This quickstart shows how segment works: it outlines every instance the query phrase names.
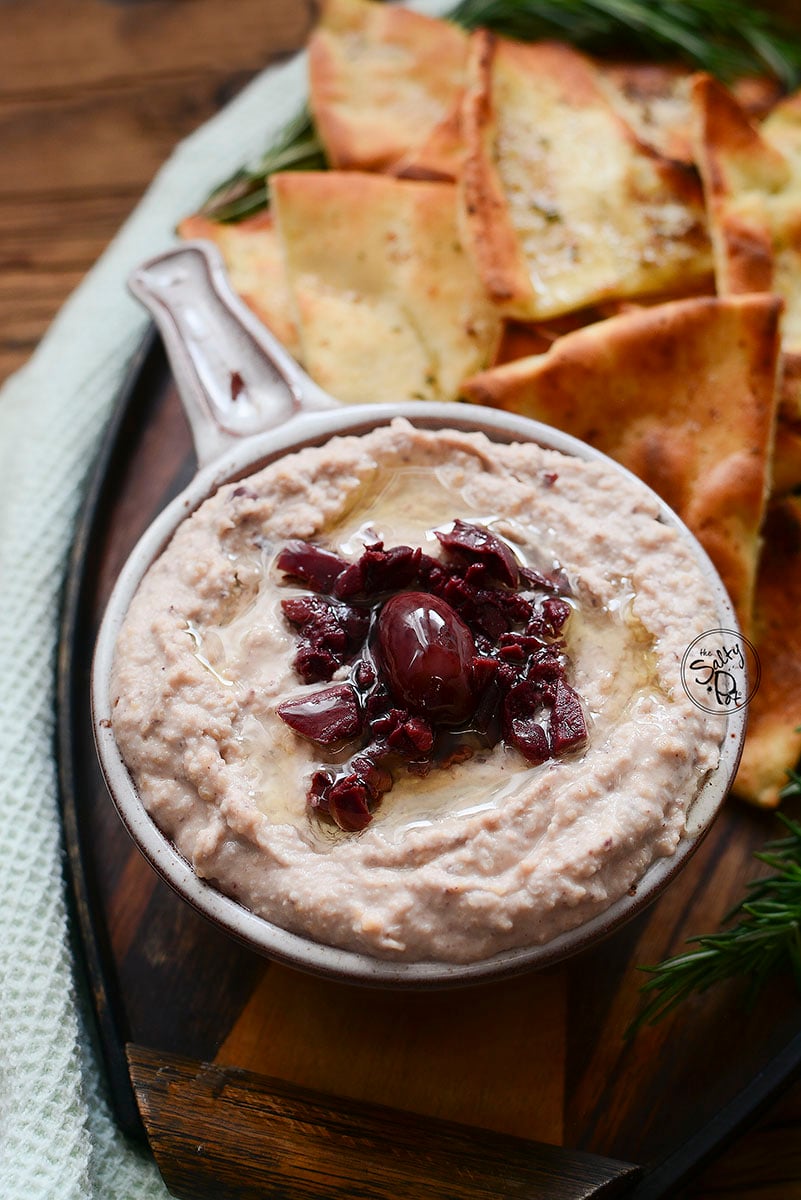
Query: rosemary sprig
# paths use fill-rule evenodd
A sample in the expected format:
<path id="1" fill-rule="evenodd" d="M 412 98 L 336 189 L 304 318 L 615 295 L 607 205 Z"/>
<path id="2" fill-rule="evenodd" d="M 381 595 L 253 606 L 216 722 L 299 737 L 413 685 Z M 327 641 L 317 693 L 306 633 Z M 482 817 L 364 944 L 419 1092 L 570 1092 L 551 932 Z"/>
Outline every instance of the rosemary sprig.
<path id="1" fill-rule="evenodd" d="M 801 84 L 801 40 L 782 28 L 772 16 L 739 0 L 663 0 L 657 5 L 651 0 L 461 0 L 448 17 L 466 29 L 482 26 L 522 41 L 554 36 L 569 41 L 591 53 L 654 58 L 678 57 L 725 80 L 741 74 L 765 73 L 776 77 L 790 91 Z M 238 221 L 269 206 L 268 177 L 279 170 L 325 169 L 325 157 L 308 110 L 304 108 L 259 161 L 237 171 L 213 191 L 201 208 L 203 215 L 222 222 Z"/>
<path id="2" fill-rule="evenodd" d="M 785 786 L 780 793 L 780 799 L 786 799 L 792 797 L 801 795 L 801 773 L 791 769 L 787 773 L 789 777 L 789 782 Z M 801 732 L 801 730 L 796 730 L 796 732 Z"/>
<path id="3" fill-rule="evenodd" d="M 656 1023 L 692 994 L 703 992 L 722 980 L 736 978 L 747 980 L 746 1002 L 751 1004 L 770 975 L 789 970 L 801 992 L 801 826 L 783 814 L 777 814 L 790 833 L 787 837 L 767 843 L 764 851 L 753 856 L 773 869 L 774 874 L 749 882 L 744 898 L 726 916 L 724 924 L 740 917 L 737 923 L 717 933 L 690 939 L 695 948 L 651 967 L 640 967 L 652 976 L 640 989 L 649 998 L 627 1031 L 629 1037 L 644 1025 Z M 793 778 L 789 787 L 801 788 L 801 776 L 791 771 Z"/>
<path id="4" fill-rule="evenodd" d="M 311 170 L 324 169 L 327 163 L 308 110 L 305 106 L 284 129 L 277 140 L 258 161 L 237 171 L 210 194 L 200 210 L 203 215 L 220 222 L 236 222 L 269 206 L 268 181 L 271 174 L 284 170 Z"/>
<path id="5" fill-rule="evenodd" d="M 510 37 L 527 40 L 558 35 L 593 53 L 652 57 L 676 56 L 725 80 L 749 73 L 773 74 L 789 90 L 801 83 L 801 43 L 770 14 L 737 0 L 662 0 L 658 6 L 650 0 L 461 0 L 449 18 L 469 29 L 484 26 Z"/>

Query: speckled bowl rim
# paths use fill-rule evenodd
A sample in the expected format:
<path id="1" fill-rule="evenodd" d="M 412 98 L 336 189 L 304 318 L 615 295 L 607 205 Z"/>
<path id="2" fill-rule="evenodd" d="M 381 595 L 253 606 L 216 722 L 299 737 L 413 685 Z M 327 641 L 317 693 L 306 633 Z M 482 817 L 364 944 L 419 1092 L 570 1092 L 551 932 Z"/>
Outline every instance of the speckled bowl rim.
<path id="1" fill-rule="evenodd" d="M 738 631 L 738 622 L 726 590 L 706 553 L 678 516 L 643 481 L 596 449 L 556 429 L 522 416 L 475 405 L 415 402 L 392 405 L 362 405 L 297 416 L 278 429 L 244 439 L 200 471 L 145 531 L 124 565 L 106 607 L 96 643 L 91 676 L 92 723 L 101 768 L 113 802 L 133 841 L 158 874 L 192 907 L 246 946 L 272 959 L 319 976 L 366 985 L 400 988 L 440 988 L 486 981 L 553 964 L 596 943 L 649 906 L 684 866 L 711 826 L 734 780 L 747 727 L 744 707 L 723 715 L 720 765 L 706 777 L 688 811 L 685 833 L 671 857 L 654 860 L 633 889 L 596 916 L 544 943 L 515 948 L 475 962 L 400 961 L 334 947 L 288 931 L 250 911 L 198 876 L 147 812 L 130 777 L 111 728 L 110 672 L 116 640 L 131 600 L 148 567 L 163 550 L 179 524 L 223 483 L 251 474 L 266 464 L 308 445 L 319 445 L 338 435 L 359 435 L 401 416 L 420 428 L 482 432 L 496 442 L 528 441 L 586 461 L 601 461 L 651 495 L 659 509 L 659 520 L 675 529 L 690 549 L 716 600 L 719 627 Z"/>

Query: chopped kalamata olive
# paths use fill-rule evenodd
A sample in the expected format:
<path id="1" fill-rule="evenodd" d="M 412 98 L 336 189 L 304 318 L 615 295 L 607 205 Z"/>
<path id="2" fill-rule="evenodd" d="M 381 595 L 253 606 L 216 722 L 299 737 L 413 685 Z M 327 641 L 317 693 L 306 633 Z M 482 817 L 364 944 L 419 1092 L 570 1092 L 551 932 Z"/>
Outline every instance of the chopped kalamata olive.
<path id="1" fill-rule="evenodd" d="M 337 579 L 333 588 L 335 596 L 344 599 L 362 595 L 368 597 L 399 590 L 412 584 L 417 578 L 422 551 L 408 546 L 399 546 L 384 550 L 383 543 L 379 542 L 366 547 L 359 559 L 348 565 Z"/>
<path id="2" fill-rule="evenodd" d="M 516 747 L 528 761 L 535 764 L 545 761 L 551 753 L 548 737 L 542 722 L 546 714 L 542 689 L 536 681 L 524 680 L 512 687 L 505 697 L 503 709 L 503 732 L 505 740 Z"/>
<path id="3" fill-rule="evenodd" d="M 409 586 L 415 582 L 422 553 L 421 549 L 402 546 L 386 549 L 380 543 L 371 547 L 367 547 L 362 556 L 364 568 L 364 589 L 367 595 L 396 591 Z"/>
<path id="4" fill-rule="evenodd" d="M 315 594 L 285 598 L 281 603 L 287 619 L 299 632 L 295 668 L 305 681 L 330 680 L 336 671 L 351 662 L 350 680 L 280 706 L 279 713 L 294 730 L 326 747 L 360 738 L 361 748 L 347 763 L 315 771 L 308 790 L 309 806 L 329 815 L 344 831 L 364 829 L 381 797 L 391 789 L 399 761 L 412 773 L 423 777 L 435 766 L 444 767 L 469 758 L 477 746 L 492 747 L 502 738 L 534 765 L 582 745 L 588 735 L 580 699 L 567 682 L 563 631 L 571 612 L 569 583 L 558 567 L 546 575 L 520 564 L 510 547 L 487 529 L 457 519 L 450 533 L 436 533 L 446 555 L 438 559 L 406 545 L 386 548 L 382 542 L 372 543 L 351 563 L 322 548 L 291 542 L 276 560 L 289 577 L 305 581 Z"/>
<path id="5" fill-rule="evenodd" d="M 452 531 L 445 533 L 437 531 L 436 535 L 439 541 L 448 552 L 464 558 L 471 562 L 480 562 L 491 576 L 509 587 L 517 587 L 519 580 L 519 562 L 511 548 L 498 537 L 485 528 L 456 519 Z"/>
<path id="6" fill-rule="evenodd" d="M 327 808 L 330 815 L 341 829 L 348 832 L 358 832 L 368 825 L 372 816 L 369 805 L 371 797 L 368 787 L 358 775 L 351 773 L 333 784 L 327 794 Z"/>
<path id="7" fill-rule="evenodd" d="M 512 686 L 505 698 L 503 708 L 503 731 L 505 740 L 516 747 L 531 763 L 544 762 L 550 755 L 549 739 L 541 722 L 545 711 L 542 688 L 537 681 L 524 680 Z"/>
<path id="8" fill-rule="evenodd" d="M 542 604 L 543 615 L 555 635 L 559 633 L 570 615 L 571 607 L 566 601 L 559 597 L 548 597 Z"/>
<path id="9" fill-rule="evenodd" d="M 424 719 L 418 716 L 411 716 L 395 728 L 388 736 L 388 744 L 392 749 L 412 758 L 427 756 L 433 748 L 434 736 L 431 725 Z"/>
<path id="10" fill-rule="evenodd" d="M 356 832 L 366 827 L 372 816 L 372 808 L 393 785 L 392 774 L 380 765 L 366 751 L 352 758 L 348 767 L 338 778 L 334 778 L 327 772 L 314 772 L 309 797 L 312 806 L 328 813 L 338 826 L 348 832 Z"/>
<path id="11" fill-rule="evenodd" d="M 369 625 L 369 614 L 363 610 L 316 595 L 285 598 L 280 604 L 289 623 L 300 629 L 302 635 L 295 660 L 295 668 L 304 682 L 317 682 L 330 680 L 337 668 L 343 664 L 349 656 L 363 644 Z"/>
<path id="12" fill-rule="evenodd" d="M 450 606 L 438 597 L 423 592 L 404 592 L 391 598 L 383 605 L 378 622 L 378 642 L 381 664 L 393 693 L 414 712 L 445 725 L 455 725 L 465 721 L 476 706 L 472 677 L 472 660 L 475 654 L 474 640 L 467 626 Z"/>
<path id="13" fill-rule="evenodd" d="M 550 734 L 553 753 L 559 754 L 583 744 L 587 739 L 587 730 L 583 710 L 578 695 L 563 679 L 558 679 L 555 686 L 555 695 L 550 724 Z"/>
<path id="14" fill-rule="evenodd" d="M 355 666 L 353 675 L 354 681 L 357 687 L 364 691 L 371 687 L 375 683 L 376 679 L 375 669 L 371 662 L 365 659 L 361 659 Z"/>
<path id="15" fill-rule="evenodd" d="M 530 588 L 555 594 L 570 595 L 571 591 L 570 585 L 566 575 L 561 570 L 557 569 L 547 574 L 542 573 L 532 568 L 524 566 L 520 568 L 521 582 Z"/>
<path id="16" fill-rule="evenodd" d="M 347 568 L 348 563 L 333 552 L 309 543 L 298 540 L 294 540 L 287 543 L 280 552 L 276 561 L 277 568 L 290 576 L 306 583 L 317 592 L 330 593 L 338 576 Z"/>
<path id="17" fill-rule="evenodd" d="M 357 696 L 351 685 L 343 683 L 287 701 L 278 706 L 277 711 L 282 720 L 299 734 L 322 745 L 328 746 L 351 740 L 361 732 L 362 719 Z"/>
<path id="18" fill-rule="evenodd" d="M 505 731 L 505 738 L 509 743 L 517 748 L 520 752 L 531 764 L 536 765 L 545 761 L 551 756 L 551 750 L 545 729 L 532 717 L 526 718 L 514 718 Z"/>

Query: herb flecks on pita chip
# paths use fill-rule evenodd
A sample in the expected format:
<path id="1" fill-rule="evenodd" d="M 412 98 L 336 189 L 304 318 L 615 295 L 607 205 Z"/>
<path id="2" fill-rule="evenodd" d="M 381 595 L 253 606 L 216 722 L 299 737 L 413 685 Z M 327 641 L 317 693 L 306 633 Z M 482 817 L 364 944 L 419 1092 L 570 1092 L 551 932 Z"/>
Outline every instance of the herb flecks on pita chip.
<path id="1" fill-rule="evenodd" d="M 643 145 L 613 107 L 591 61 L 568 46 L 551 43 L 524 44 L 497 39 L 481 30 L 472 36 L 467 89 L 462 116 L 465 156 L 461 182 L 467 238 L 488 292 L 506 315 L 523 320 L 545 319 L 604 300 L 691 286 L 710 271 L 711 257 L 700 185 L 693 170 L 668 160 Z"/>
<path id="2" fill-rule="evenodd" d="M 500 366 L 466 381 L 462 392 L 469 400 L 521 413 L 552 425 L 597 446 L 645 480 L 677 511 L 704 545 L 726 584 L 746 632 L 750 626 L 754 584 L 774 436 L 780 302 L 768 294 L 727 299 L 697 298 L 631 311 L 565 335 L 545 354 Z"/>
<path id="3" fill-rule="evenodd" d="M 325 0 L 320 21 L 309 41 L 310 108 L 330 165 L 335 168 L 407 173 L 418 178 L 454 179 L 459 167 L 461 143 L 456 117 L 464 84 L 468 37 L 454 25 L 390 4 L 380 4 L 370 0 Z"/>
<path id="4" fill-rule="evenodd" d="M 221 224 L 199 215 L 188 216 L 179 224 L 178 231 L 183 238 L 209 240 L 216 244 L 223 258 L 232 288 L 291 353 L 300 357 L 300 344 L 280 246 L 275 231 L 271 213 L 261 213 L 256 216 L 235 224 Z"/>
<path id="5" fill-rule="evenodd" d="M 456 189 L 454 184 L 410 181 L 356 172 L 307 172 L 278 174 L 271 180 L 273 204 L 298 317 L 304 366 L 318 383 L 344 403 L 410 399 L 452 400 L 457 397 L 461 379 L 492 362 L 502 325 L 462 247 L 457 226 Z"/>
<path id="6" fill-rule="evenodd" d="M 765 543 L 757 584 L 753 636 L 761 667 L 760 685 L 749 706 L 747 734 L 741 763 L 734 785 L 735 793 L 755 804 L 773 808 L 779 803 L 781 790 L 788 782 L 788 771 L 796 768 L 801 752 L 801 625 L 801 498 L 788 498 L 770 505 L 765 526 Z"/>

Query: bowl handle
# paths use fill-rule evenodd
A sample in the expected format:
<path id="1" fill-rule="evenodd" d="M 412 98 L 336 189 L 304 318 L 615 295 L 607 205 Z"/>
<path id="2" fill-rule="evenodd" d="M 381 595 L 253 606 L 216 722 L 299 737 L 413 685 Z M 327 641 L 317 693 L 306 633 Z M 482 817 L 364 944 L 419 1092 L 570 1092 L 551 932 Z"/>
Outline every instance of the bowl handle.
<path id="1" fill-rule="evenodd" d="M 310 379 L 284 347 L 231 289 L 221 255 L 213 243 L 198 240 L 187 242 L 145 262 L 134 271 L 127 282 L 130 290 L 151 313 L 160 331 L 176 383 L 189 422 L 199 463 L 205 465 L 236 441 L 276 427 L 297 413 L 338 407 L 337 402 Z"/>

